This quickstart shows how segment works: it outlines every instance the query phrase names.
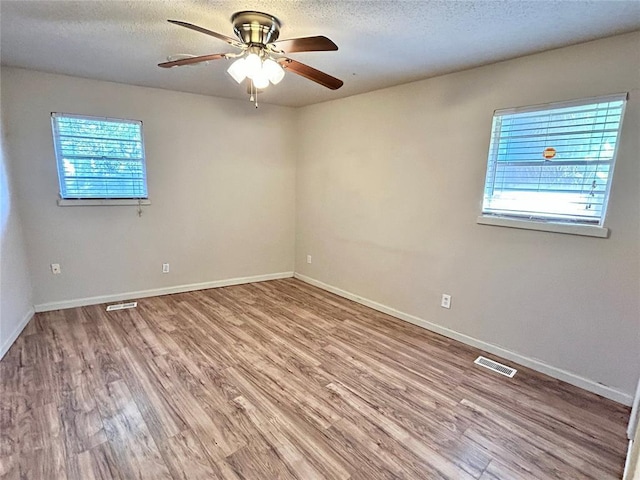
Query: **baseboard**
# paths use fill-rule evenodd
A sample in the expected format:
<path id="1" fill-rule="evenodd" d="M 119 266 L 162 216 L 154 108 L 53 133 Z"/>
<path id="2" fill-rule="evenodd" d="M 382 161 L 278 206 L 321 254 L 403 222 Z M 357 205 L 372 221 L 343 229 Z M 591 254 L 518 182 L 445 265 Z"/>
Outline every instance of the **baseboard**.
<path id="1" fill-rule="evenodd" d="M 266 281 L 293 277 L 293 272 L 281 272 L 279 273 L 267 274 L 248 277 L 241 277 L 200 283 L 180 285 L 176 286 L 130 292 L 125 292 L 116 294 L 75 299 L 64 301 L 39 304 L 34 306 L 36 312 L 42 312 L 63 309 L 128 300 L 171 294 L 181 293 L 199 290 Z"/>
<path id="2" fill-rule="evenodd" d="M 499 346 L 475 338 L 433 323 L 428 321 L 365 298 L 298 273 L 294 273 L 294 277 L 304 282 L 366 306 L 381 312 L 416 325 L 444 336 L 510 360 L 539 372 L 625 405 L 630 406 L 633 401 L 632 395 L 593 381 L 562 369 L 547 364 L 539 360 L 525 356 Z"/>
<path id="3" fill-rule="evenodd" d="M 12 333 L 5 340 L 0 347 L 0 361 L 10 349 L 10 348 L 27 325 L 35 313 L 33 308 L 30 308 L 26 313 L 22 319 L 18 324 Z"/>

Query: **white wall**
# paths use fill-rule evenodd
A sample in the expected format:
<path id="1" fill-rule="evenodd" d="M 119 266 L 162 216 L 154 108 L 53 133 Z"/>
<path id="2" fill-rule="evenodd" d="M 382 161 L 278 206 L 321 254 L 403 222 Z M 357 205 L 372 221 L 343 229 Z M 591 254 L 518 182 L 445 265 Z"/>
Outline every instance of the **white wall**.
<path id="1" fill-rule="evenodd" d="M 12 174 L 5 145 L 4 110 L 0 123 L 0 358 L 2 358 L 24 327 L 33 314 L 32 290 L 28 273 L 27 258 L 25 252 L 21 221 L 17 205 L 17 200 L 11 180 Z"/>
<path id="2" fill-rule="evenodd" d="M 295 186 L 294 127 L 291 109 L 265 105 L 256 111 L 250 103 L 43 73 L 19 69 L 2 68 L 2 107 L 7 119 L 8 144 L 15 172 L 15 187 L 21 202 L 25 238 L 34 290 L 34 304 L 46 307 L 68 306 L 68 301 L 237 278 L 293 271 Z M 142 120 L 146 147 L 148 185 L 151 205 L 143 208 L 143 215 L 138 217 L 135 206 L 107 207 L 60 207 L 56 205 L 58 183 L 50 123 L 50 111 Z M 62 274 L 54 277 L 49 270 L 50 263 L 61 263 Z M 171 264 L 171 273 L 163 275 L 160 268 L 165 261 Z"/>
<path id="3" fill-rule="evenodd" d="M 640 361 L 640 161 L 640 98 L 638 68 L 640 51 L 640 34 L 636 33 L 579 45 L 301 109 L 298 114 L 300 143 L 297 169 L 296 272 L 451 330 L 504 349 L 547 366 L 597 390 L 601 383 L 612 388 L 613 396 L 630 402 Z M 611 238 L 603 239 L 478 225 L 493 110 L 630 91 L 606 225 Z M 452 294 L 452 310 L 439 308 L 441 292 Z M 305 263 L 306 254 L 313 255 L 313 264 Z"/>

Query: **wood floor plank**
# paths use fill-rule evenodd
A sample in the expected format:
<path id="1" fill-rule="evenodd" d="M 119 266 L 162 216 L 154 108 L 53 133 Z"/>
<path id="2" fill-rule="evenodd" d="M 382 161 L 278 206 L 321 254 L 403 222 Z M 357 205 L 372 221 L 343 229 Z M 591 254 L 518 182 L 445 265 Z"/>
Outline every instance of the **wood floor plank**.
<path id="1" fill-rule="evenodd" d="M 1 459 L 0 464 L 0 479 L 5 480 L 20 480 L 19 454 L 14 455 L 10 455 L 0 456 Z"/>
<path id="2" fill-rule="evenodd" d="M 411 391 L 401 391 L 383 387 L 358 372 L 352 375 L 345 373 L 340 374 L 340 383 L 346 386 L 353 391 L 358 391 L 364 398 L 375 398 L 378 411 L 388 417 L 399 425 L 438 449 L 447 459 L 472 475 L 479 475 L 489 462 L 490 458 L 481 448 L 465 440 L 462 435 L 472 422 L 467 419 L 455 417 L 450 410 L 440 407 L 423 406 L 419 392 Z"/>
<path id="3" fill-rule="evenodd" d="M 499 462 L 498 460 L 493 459 L 478 480 L 523 480 L 534 479 L 533 475 L 529 473 L 525 473 L 521 471 L 517 471 Z"/>
<path id="4" fill-rule="evenodd" d="M 346 461 L 351 463 L 352 467 L 347 467 L 352 477 L 359 473 L 372 480 L 403 478 L 402 472 L 404 468 L 394 454 L 381 447 L 382 442 L 376 437 L 364 431 L 358 426 L 345 419 L 341 419 L 327 429 L 323 433 L 334 447 L 336 453 Z"/>
<path id="5" fill-rule="evenodd" d="M 443 478 L 471 479 L 473 477 L 455 464 L 447 460 L 437 451 L 432 446 L 420 441 L 417 437 L 393 420 L 387 417 L 358 394 L 341 384 L 337 382 L 326 387 L 344 399 L 364 416 L 373 422 L 395 440 L 416 455 L 421 458 L 434 469 L 433 474 L 438 474 Z"/>
<path id="6" fill-rule="evenodd" d="M 236 452 L 222 461 L 223 466 L 223 470 L 228 478 L 241 479 L 267 479 L 290 480 L 299 480 L 287 467 L 272 448 L 268 447 L 259 448 L 254 446 L 255 442 L 252 443 Z"/>
<path id="7" fill-rule="evenodd" d="M 76 470 L 78 474 L 68 476 L 72 478 L 77 478 L 101 480 L 127 480 L 122 474 L 110 443 L 106 442 L 81 453 L 77 457 L 77 465 Z"/>
<path id="8" fill-rule="evenodd" d="M 245 445 L 243 439 L 234 434 L 233 429 L 223 421 L 223 415 L 216 415 L 218 409 L 214 408 L 206 409 L 206 405 L 198 401 L 196 397 L 192 395 L 188 388 L 171 388 L 169 395 L 188 428 L 199 440 L 204 446 L 205 451 L 213 462 L 224 458 Z"/>
<path id="9" fill-rule="evenodd" d="M 194 433 L 189 430 L 187 430 L 164 440 L 159 445 L 160 450 L 174 480 L 212 480 L 224 478 L 216 464 L 211 462 L 210 457 L 205 451 L 204 446 Z"/>
<path id="10" fill-rule="evenodd" d="M 533 478 L 568 479 L 576 480 L 590 478 L 580 471 L 573 468 L 564 461 L 538 447 L 532 443 L 520 441 L 511 431 L 492 425 L 478 423 L 468 429 L 465 433 L 466 437 L 484 448 L 495 457 L 508 463 Z"/>
<path id="11" fill-rule="evenodd" d="M 271 397 L 289 406 L 297 415 L 319 429 L 325 429 L 341 418 L 333 406 L 329 404 L 328 399 L 320 387 L 315 388 L 311 385 L 306 385 L 287 372 L 282 370 L 272 363 L 267 361 L 263 361 L 252 364 L 252 378 L 256 380 Z"/>
<path id="12" fill-rule="evenodd" d="M 99 411 L 89 384 L 84 382 L 72 389 L 65 395 L 65 399 L 59 410 L 63 433 L 68 452 L 72 454 L 78 454 L 102 443 L 106 442 L 107 438 Z"/>
<path id="13" fill-rule="evenodd" d="M 171 476 L 146 423 L 131 393 L 123 381 L 117 381 L 111 383 L 103 389 L 96 392 L 97 400 L 104 424 L 104 428 L 117 465 L 125 478 L 171 479 Z"/>
<path id="14" fill-rule="evenodd" d="M 266 440 L 272 449 L 278 453 L 278 457 L 287 465 L 289 471 L 294 472 L 298 478 L 311 480 L 324 478 L 320 472 L 316 470 L 303 454 L 286 435 L 275 425 L 270 420 L 267 416 L 243 397 L 239 396 L 234 400 L 244 411 Z"/>
<path id="15" fill-rule="evenodd" d="M 49 440 L 46 446 L 26 454 L 21 454 L 19 459 L 20 479 L 46 479 L 67 480 L 67 475 L 66 465 L 68 454 L 65 449 L 65 445 L 59 438 Z"/>
<path id="16" fill-rule="evenodd" d="M 476 399 L 477 404 L 466 398 L 461 401 L 461 406 L 472 412 L 476 421 L 496 424 L 508 430 L 521 439 L 520 441 L 532 443 L 548 452 L 553 452 L 557 445 L 563 445 L 562 460 L 584 474 L 585 478 L 592 477 L 602 480 L 615 480 L 616 474 L 610 473 L 616 469 L 615 463 L 611 463 L 608 458 L 603 456 L 593 463 L 592 452 L 587 448 L 573 442 L 567 442 L 565 437 L 556 433 L 554 429 L 542 429 L 531 421 L 508 410 L 500 409 L 494 409 L 490 406 L 483 405 L 482 399 Z"/>
<path id="17" fill-rule="evenodd" d="M 148 427 L 154 437 L 159 439 L 173 436 L 186 429 L 187 426 L 178 411 L 177 405 L 173 404 L 168 394 L 161 386 L 153 376 L 151 372 L 150 362 L 146 362 L 141 352 L 136 353 L 128 347 L 118 351 L 116 355 L 122 366 L 124 380 Z"/>
<path id="18" fill-rule="evenodd" d="M 239 386 L 243 393 L 243 397 L 247 398 L 252 404 L 259 406 L 262 415 L 266 415 L 278 430 L 284 432 L 306 456 L 316 469 L 325 473 L 327 478 L 345 479 L 350 476 L 345 465 L 326 442 L 321 432 L 319 432 L 287 403 L 281 401 L 269 395 L 267 391 L 259 386 L 259 381 L 254 378 L 250 370 L 235 367 L 228 369 L 227 373 Z M 260 425 L 267 425 L 263 421 Z"/>
<path id="19" fill-rule="evenodd" d="M 99 305 L 36 314 L 0 363 L 0 480 L 91 480 L 169 479 L 274 480 L 479 479 L 483 480 L 576 479 L 612 480 L 621 476 L 626 447 L 625 429 L 630 409 L 518 365 L 518 375 L 510 379 L 476 367 L 472 361 L 483 352 L 293 279 L 284 279 L 138 300 L 137 309 L 108 312 Z"/>
<path id="20" fill-rule="evenodd" d="M 619 464 L 619 452 L 626 447 L 626 436 L 619 435 L 620 425 L 624 425 L 627 421 L 616 421 L 614 417 L 609 416 L 606 409 L 600 415 L 576 407 L 552 396 L 541 395 L 537 390 L 523 387 L 519 381 L 507 386 L 494 378 L 485 378 L 476 371 L 470 371 L 458 390 L 464 397 L 473 399 L 489 398 L 496 408 L 515 412 L 547 430 L 556 431 L 564 438 L 564 442 L 573 442 L 588 450 L 593 458 Z"/>

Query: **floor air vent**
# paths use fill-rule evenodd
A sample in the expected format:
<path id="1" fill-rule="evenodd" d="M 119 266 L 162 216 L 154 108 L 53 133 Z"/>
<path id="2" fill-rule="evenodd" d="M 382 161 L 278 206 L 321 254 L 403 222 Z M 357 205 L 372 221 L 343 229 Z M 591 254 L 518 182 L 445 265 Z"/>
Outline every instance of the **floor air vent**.
<path id="1" fill-rule="evenodd" d="M 511 378 L 516 374 L 517 370 L 515 369 L 499 363 L 482 356 L 479 356 L 474 362 L 474 363 L 489 369 L 500 374 L 507 376 Z"/>
<path id="2" fill-rule="evenodd" d="M 129 302 L 127 303 L 115 304 L 107 306 L 106 311 L 112 311 L 126 309 L 132 308 L 136 308 L 137 306 L 137 302 Z"/>

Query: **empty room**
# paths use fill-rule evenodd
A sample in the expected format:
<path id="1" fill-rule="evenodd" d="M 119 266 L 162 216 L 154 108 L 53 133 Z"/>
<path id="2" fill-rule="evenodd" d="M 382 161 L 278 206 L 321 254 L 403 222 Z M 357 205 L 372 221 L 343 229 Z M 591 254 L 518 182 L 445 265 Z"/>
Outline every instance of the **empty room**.
<path id="1" fill-rule="evenodd" d="M 640 2 L 595 0 L 243 1 L 0 1 L 0 480 L 196 479 L 219 480 L 640 479 L 639 379 L 640 375 Z"/>

